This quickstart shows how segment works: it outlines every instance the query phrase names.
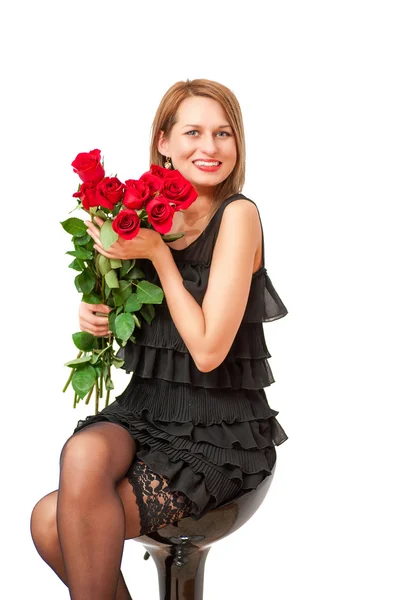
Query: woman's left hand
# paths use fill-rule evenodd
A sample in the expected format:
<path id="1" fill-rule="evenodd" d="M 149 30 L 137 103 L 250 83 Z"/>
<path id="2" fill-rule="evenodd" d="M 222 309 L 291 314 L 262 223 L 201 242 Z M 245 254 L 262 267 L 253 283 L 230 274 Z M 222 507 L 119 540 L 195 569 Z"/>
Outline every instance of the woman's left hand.
<path id="1" fill-rule="evenodd" d="M 119 236 L 117 240 L 105 251 L 100 240 L 100 227 L 103 225 L 104 221 L 98 217 L 94 217 L 99 226 L 98 228 L 90 221 L 84 221 L 87 227 L 87 233 L 95 240 L 94 248 L 103 255 L 108 258 L 119 259 L 123 260 L 134 259 L 147 258 L 153 261 L 160 247 L 164 243 L 160 234 L 153 229 L 141 228 L 136 236 L 132 240 L 127 240 Z"/>

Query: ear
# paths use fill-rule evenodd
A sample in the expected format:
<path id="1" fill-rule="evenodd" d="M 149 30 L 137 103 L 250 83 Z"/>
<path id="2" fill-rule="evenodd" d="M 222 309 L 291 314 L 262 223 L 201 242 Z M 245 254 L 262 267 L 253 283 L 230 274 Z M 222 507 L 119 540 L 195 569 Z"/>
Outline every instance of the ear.
<path id="1" fill-rule="evenodd" d="M 158 143 L 158 151 L 164 156 L 169 156 L 168 151 L 168 149 L 169 145 L 167 140 L 164 136 L 164 131 L 160 130 L 159 134 Z"/>

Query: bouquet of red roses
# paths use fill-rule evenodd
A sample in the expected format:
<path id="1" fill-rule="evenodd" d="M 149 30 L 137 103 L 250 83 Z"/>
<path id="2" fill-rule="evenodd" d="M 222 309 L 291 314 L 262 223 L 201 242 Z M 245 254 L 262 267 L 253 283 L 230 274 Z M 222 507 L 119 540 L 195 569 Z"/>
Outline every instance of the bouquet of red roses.
<path id="1" fill-rule="evenodd" d="M 124 361 L 116 356 L 113 346 L 113 340 L 122 348 L 130 340 L 135 343 L 134 330 L 141 327 L 141 317 L 150 324 L 155 315 L 154 304 L 162 304 L 164 297 L 163 289 L 145 280 L 145 275 L 136 259 L 126 260 L 107 258 L 94 248 L 94 240 L 87 232 L 87 227 L 81 218 L 72 217 L 60 223 L 66 232 L 72 235 L 73 250 L 66 252 L 74 257 L 69 267 L 79 272 L 74 281 L 78 292 L 82 294 L 82 301 L 92 304 L 107 304 L 111 309 L 109 313 L 95 312 L 101 316 L 108 316 L 110 335 L 99 337 L 83 330 L 72 335 L 73 342 L 79 350 L 78 357 L 64 364 L 72 370 L 63 390 L 71 383 L 74 391 L 74 409 L 80 400 L 87 396 L 85 403 L 88 404 L 95 389 L 95 414 L 97 414 L 104 386 L 106 390 L 105 407 L 109 404 L 110 391 L 114 388 L 110 367 L 120 368 Z M 171 230 L 174 212 L 187 208 L 198 198 L 195 189 L 177 170 L 170 170 L 154 164 L 138 180 L 128 179 L 123 183 L 115 176 L 106 177 L 100 150 L 96 149 L 86 153 L 79 153 L 71 164 L 82 181 L 74 195 L 78 203 L 74 210 L 82 209 L 91 216 L 92 221 L 98 216 L 104 221 L 100 230 L 100 241 L 106 251 L 120 237 L 132 240 L 142 227 L 156 230 L 166 242 L 174 241 L 185 233 L 166 235 Z"/>

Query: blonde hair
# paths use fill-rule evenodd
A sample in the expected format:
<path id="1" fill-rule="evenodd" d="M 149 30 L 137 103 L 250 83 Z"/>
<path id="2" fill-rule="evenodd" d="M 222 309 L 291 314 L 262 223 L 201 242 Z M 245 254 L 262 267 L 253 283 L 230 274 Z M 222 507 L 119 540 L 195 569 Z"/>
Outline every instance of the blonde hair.
<path id="1" fill-rule="evenodd" d="M 169 88 L 162 98 L 154 118 L 151 130 L 150 157 L 150 164 L 164 166 L 163 161 L 164 157 L 158 150 L 159 133 L 162 129 L 167 139 L 176 121 L 176 114 L 181 102 L 188 97 L 197 96 L 203 96 L 211 98 L 219 102 L 223 108 L 231 125 L 235 139 L 237 154 L 236 163 L 233 170 L 227 178 L 215 187 L 213 206 L 210 218 L 225 199 L 234 194 L 241 192 L 245 179 L 245 169 L 246 153 L 243 121 L 239 103 L 233 92 L 225 86 L 217 82 L 206 79 L 198 79 L 190 80 L 176 82 Z"/>

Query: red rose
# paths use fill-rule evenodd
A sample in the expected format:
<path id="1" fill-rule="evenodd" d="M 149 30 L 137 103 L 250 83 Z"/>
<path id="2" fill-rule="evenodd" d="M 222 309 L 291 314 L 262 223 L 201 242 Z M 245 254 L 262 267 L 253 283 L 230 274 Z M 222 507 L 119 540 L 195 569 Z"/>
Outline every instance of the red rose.
<path id="1" fill-rule="evenodd" d="M 160 166 L 155 164 L 151 164 L 150 169 L 150 173 L 160 178 L 164 178 L 169 172 L 169 170 Z"/>
<path id="2" fill-rule="evenodd" d="M 149 200 L 146 206 L 146 211 L 148 215 L 148 221 L 158 233 L 165 234 L 169 232 L 172 226 L 172 223 L 175 210 L 170 205 L 166 198 L 159 194 L 156 198 Z"/>
<path id="3" fill-rule="evenodd" d="M 126 208 L 121 210 L 112 222 L 112 228 L 118 235 L 127 240 L 132 239 L 137 235 L 140 229 L 140 220 L 135 210 Z"/>
<path id="4" fill-rule="evenodd" d="M 123 197 L 124 189 L 124 184 L 116 177 L 104 177 L 101 182 L 97 185 L 96 192 L 96 201 L 98 205 L 105 207 L 111 210 L 113 209 L 115 204 L 120 201 Z"/>
<path id="5" fill-rule="evenodd" d="M 96 149 L 86 153 L 79 153 L 71 164 L 73 167 L 73 171 L 78 174 L 78 175 L 83 182 L 91 182 L 98 183 L 104 177 L 105 173 L 104 169 L 100 161 L 101 150 Z"/>
<path id="6" fill-rule="evenodd" d="M 87 182 L 81 184 L 79 191 L 74 193 L 72 197 L 80 198 L 80 199 L 85 210 L 89 211 L 91 206 L 97 206 L 96 201 L 96 184 L 92 182 Z"/>
<path id="7" fill-rule="evenodd" d="M 149 199 L 150 195 L 150 190 L 148 184 L 143 180 L 137 180 L 129 179 L 125 181 L 125 192 L 124 196 L 123 203 L 127 208 L 134 209 L 139 209 L 143 208 L 145 201 Z"/>
<path id="8" fill-rule="evenodd" d="M 148 185 L 150 191 L 150 195 L 153 197 L 157 192 L 161 194 L 163 183 L 163 179 L 155 175 L 154 175 L 149 171 L 143 174 L 138 180 L 143 181 Z"/>
<path id="9" fill-rule="evenodd" d="M 197 199 L 198 194 L 190 182 L 185 179 L 178 170 L 169 171 L 163 181 L 162 194 L 168 201 L 175 204 L 175 210 L 186 209 Z"/>

